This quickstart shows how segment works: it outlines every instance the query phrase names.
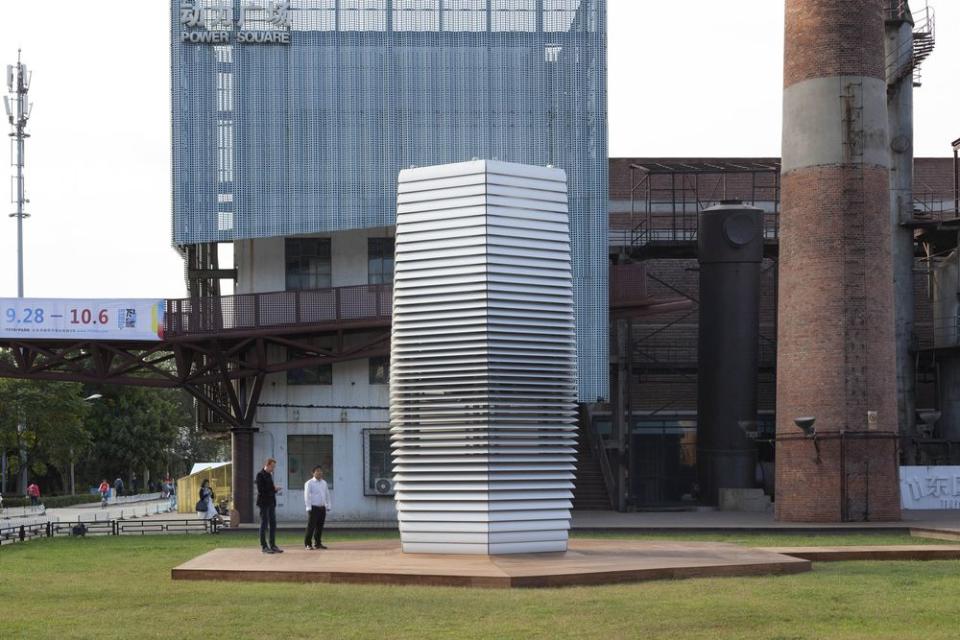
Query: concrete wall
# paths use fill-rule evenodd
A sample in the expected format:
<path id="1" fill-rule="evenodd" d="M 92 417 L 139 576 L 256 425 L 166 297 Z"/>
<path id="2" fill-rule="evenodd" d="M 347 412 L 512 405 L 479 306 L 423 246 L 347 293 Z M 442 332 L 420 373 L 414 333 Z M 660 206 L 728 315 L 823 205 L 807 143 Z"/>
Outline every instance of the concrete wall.
<path id="1" fill-rule="evenodd" d="M 255 423 L 253 466 L 255 472 L 269 456 L 278 460 L 274 481 L 285 491 L 278 499 L 277 517 L 281 520 L 306 520 L 302 485 L 288 487 L 287 436 L 292 435 L 315 435 L 328 434 L 333 436 L 333 461 L 332 492 L 333 509 L 329 520 L 389 520 L 397 517 L 392 497 L 364 496 L 364 429 L 388 429 L 389 385 L 370 384 L 368 360 L 363 359 L 333 364 L 333 385 L 288 385 L 285 372 L 267 377 Z M 234 243 L 238 274 L 237 293 L 279 291 L 285 288 L 284 238 L 265 238 Z M 393 235 L 392 227 L 319 235 L 331 238 L 332 278 L 334 287 L 367 284 L 367 238 Z M 276 347 L 270 354 L 271 360 L 279 360 L 285 355 Z M 362 340 L 363 336 L 347 337 L 347 347 L 352 340 Z"/>

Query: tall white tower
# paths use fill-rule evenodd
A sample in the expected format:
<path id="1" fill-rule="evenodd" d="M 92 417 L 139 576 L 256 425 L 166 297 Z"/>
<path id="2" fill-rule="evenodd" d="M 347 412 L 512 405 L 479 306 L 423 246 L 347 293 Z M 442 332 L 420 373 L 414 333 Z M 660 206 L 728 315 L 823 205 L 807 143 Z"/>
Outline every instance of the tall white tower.
<path id="1" fill-rule="evenodd" d="M 391 425 L 396 496 L 404 552 L 499 554 L 566 551 L 575 467 L 576 425 L 576 351 L 566 178 L 563 170 L 493 161 L 476 161 L 401 171 L 399 179 L 391 364 Z"/>

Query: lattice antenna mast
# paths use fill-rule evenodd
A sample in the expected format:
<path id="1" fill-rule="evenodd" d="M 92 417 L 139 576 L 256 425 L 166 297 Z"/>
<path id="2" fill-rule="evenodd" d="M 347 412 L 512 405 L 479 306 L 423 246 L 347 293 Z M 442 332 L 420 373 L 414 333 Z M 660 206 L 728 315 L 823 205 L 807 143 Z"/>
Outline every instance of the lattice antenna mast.
<path id="1" fill-rule="evenodd" d="M 28 99 L 31 78 L 31 74 L 26 65 L 22 63 L 20 49 L 16 65 L 7 65 L 6 74 L 8 95 L 4 95 L 4 105 L 8 120 L 12 129 L 10 136 L 12 140 L 11 159 L 15 169 L 15 174 L 12 178 L 11 198 L 16 204 L 16 212 L 9 215 L 17 219 L 17 229 L 18 247 L 17 251 L 18 269 L 18 297 L 24 297 L 23 274 L 23 220 L 30 215 L 25 212 L 25 205 L 29 202 L 25 195 L 23 170 L 24 164 L 25 140 L 30 136 L 26 132 L 26 126 L 29 120 L 33 106 Z"/>

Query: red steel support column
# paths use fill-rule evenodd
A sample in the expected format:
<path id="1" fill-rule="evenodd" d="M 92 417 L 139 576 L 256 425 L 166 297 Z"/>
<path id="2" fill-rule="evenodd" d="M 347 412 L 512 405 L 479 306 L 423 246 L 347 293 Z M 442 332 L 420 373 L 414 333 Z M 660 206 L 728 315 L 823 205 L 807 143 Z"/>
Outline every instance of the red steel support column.
<path id="1" fill-rule="evenodd" d="M 238 512 L 240 523 L 255 523 L 254 504 L 254 430 L 247 428 L 234 428 L 231 433 L 232 463 L 232 486 L 234 510 Z"/>
<path id="2" fill-rule="evenodd" d="M 897 414 L 890 215 L 883 7 L 887 0 L 786 0 L 782 202 L 779 273 L 776 518 L 783 521 L 897 520 L 900 516 L 897 453 Z M 811 439 L 802 437 L 793 419 L 813 415 L 821 439 L 819 456 Z M 848 434 L 841 459 L 840 432 Z"/>

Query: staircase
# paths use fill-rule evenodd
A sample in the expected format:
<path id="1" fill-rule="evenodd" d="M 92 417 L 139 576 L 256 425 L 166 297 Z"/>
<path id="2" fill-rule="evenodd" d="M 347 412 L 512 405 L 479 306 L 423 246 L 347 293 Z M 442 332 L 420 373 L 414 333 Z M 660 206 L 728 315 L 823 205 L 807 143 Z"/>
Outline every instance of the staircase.
<path id="1" fill-rule="evenodd" d="M 908 21 L 913 23 L 913 37 L 911 46 L 890 53 L 886 59 L 888 91 L 894 91 L 897 85 L 905 78 L 912 77 L 913 87 L 921 87 L 920 65 L 932 54 L 935 47 L 935 12 L 927 5 L 920 9 L 912 11 L 907 0 L 891 0 L 886 12 L 886 22 L 891 23 L 900 23 Z"/>
<path id="2" fill-rule="evenodd" d="M 914 31 L 913 54 L 913 83 L 914 87 L 921 87 L 919 68 L 921 64 L 933 51 L 935 47 L 935 39 L 933 29 L 931 23 L 930 30 L 926 31 Z"/>
<path id="3" fill-rule="evenodd" d="M 577 466 L 573 504 L 573 510 L 608 510 L 612 508 L 606 489 L 600 462 L 594 454 L 585 432 L 582 427 L 579 432 L 577 458 Z"/>

